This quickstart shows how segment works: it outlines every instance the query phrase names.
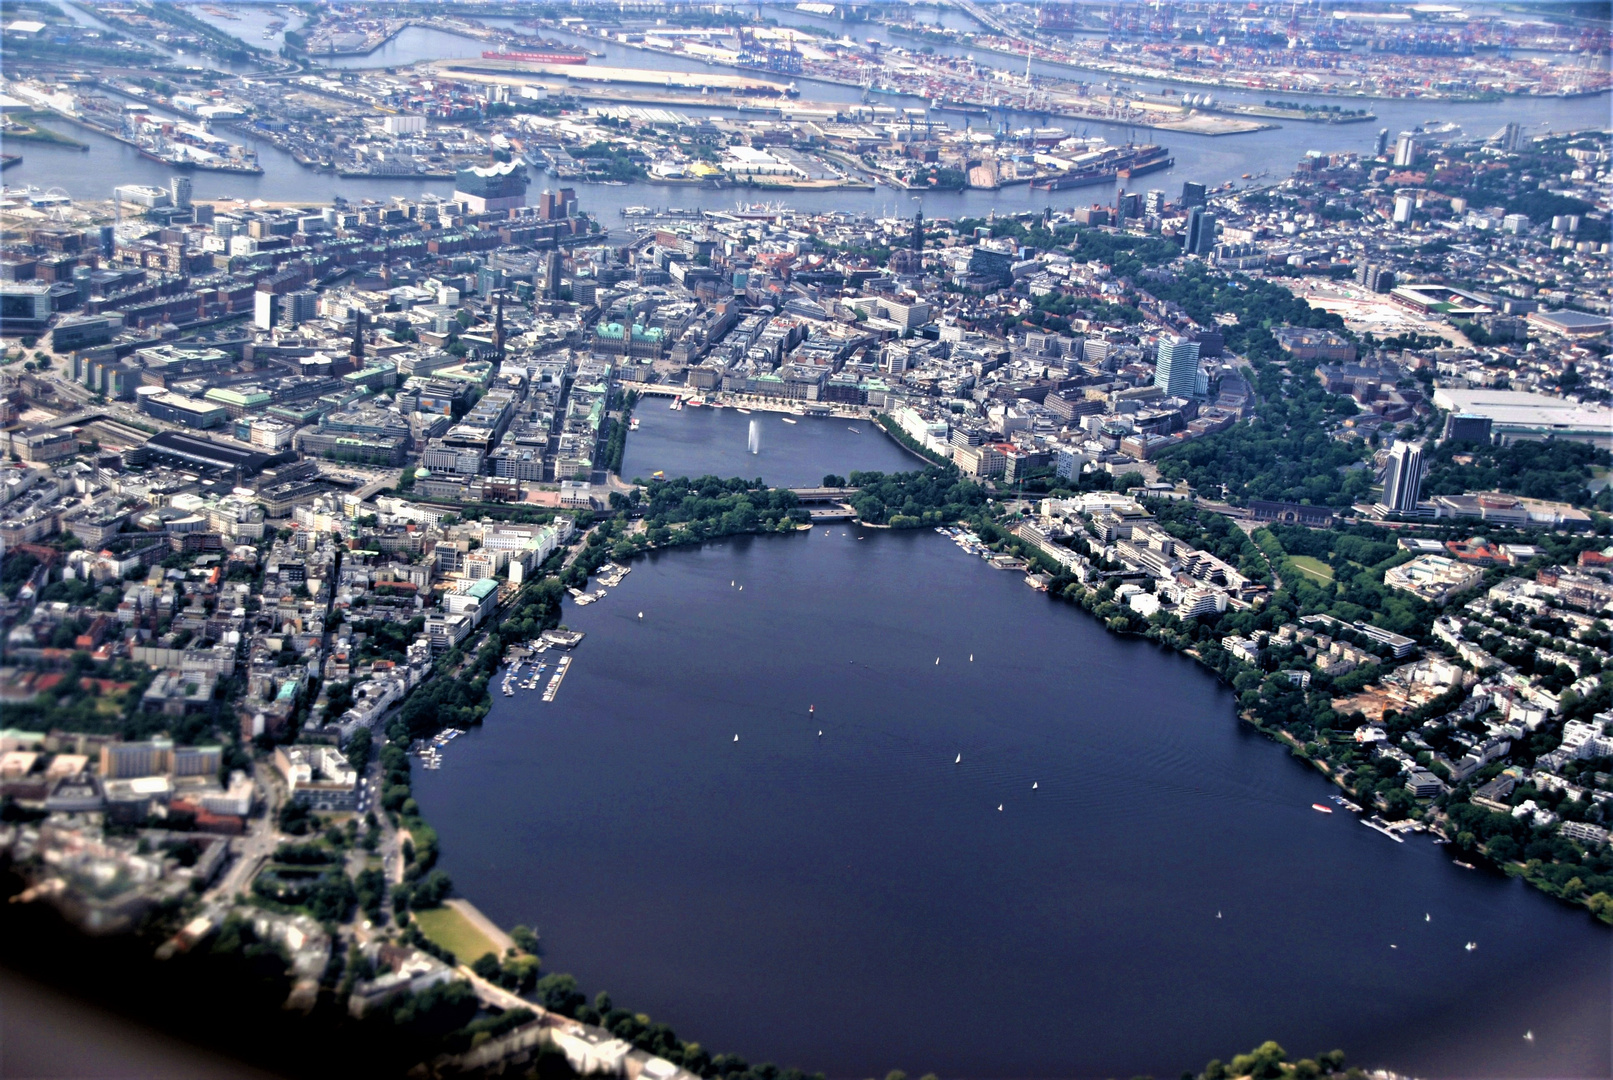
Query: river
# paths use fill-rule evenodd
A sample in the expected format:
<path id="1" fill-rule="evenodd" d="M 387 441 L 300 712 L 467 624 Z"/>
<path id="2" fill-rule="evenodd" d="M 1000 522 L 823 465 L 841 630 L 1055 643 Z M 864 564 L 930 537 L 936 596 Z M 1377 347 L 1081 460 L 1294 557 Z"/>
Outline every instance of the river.
<path id="1" fill-rule="evenodd" d="M 1513 880 L 1460 868 L 1425 838 L 1396 844 L 1342 811 L 1324 816 L 1309 807 L 1334 791 L 1320 776 L 1235 719 L 1233 695 L 1187 659 L 1105 630 L 1078 609 L 1048 600 L 935 535 L 838 526 L 795 537 L 739 539 L 650 556 L 602 603 L 564 613 L 587 637 L 554 703 L 497 694 L 487 723 L 451 745 L 441 771 L 418 773 L 414 792 L 442 841 L 442 864 L 460 890 L 500 924 L 538 927 L 547 971 L 565 971 L 709 1048 L 848 1077 L 935 1070 L 947 1079 L 1173 1075 L 1273 1038 L 1300 1055 L 1340 1046 L 1356 1061 L 1426 1076 L 1608 1076 L 1611 944 L 1605 927 Z"/>
<path id="2" fill-rule="evenodd" d="M 1294 123 L 1247 135 L 1218 137 L 1173 134 L 1084 121 L 1050 122 L 1122 143 L 1128 138 L 1159 141 L 1170 148 L 1177 165 L 1137 181 L 1140 188 L 1158 188 L 1175 198 L 1184 179 L 1216 184 L 1265 171 L 1281 177 L 1308 151 L 1369 151 L 1380 126 L 1395 132 L 1432 120 L 1455 120 L 1470 136 L 1485 137 L 1514 120 L 1533 133 L 1608 126 L 1610 96 L 1571 99 L 1510 98 L 1488 104 L 1359 100 L 1379 113 L 1376 122 L 1332 126 Z M 990 212 L 1036 211 L 1112 199 L 1114 189 L 1104 186 L 1061 192 L 1032 191 L 1027 185 L 994 191 L 912 193 L 882 187 L 869 191 L 787 193 L 788 205 L 805 210 L 908 215 L 921 206 L 928 217 L 984 216 Z M 193 174 L 195 197 L 327 202 L 336 194 L 352 199 L 452 193 L 452 181 L 341 178 L 308 170 L 267 143 L 247 137 L 266 171 L 261 177 L 199 172 Z M 139 157 L 131 148 L 63 122 L 48 126 L 92 145 L 89 155 L 33 143 L 17 144 L 25 161 L 4 173 L 7 186 L 59 187 L 80 198 L 105 198 L 112 183 L 167 184 L 173 170 Z M 577 184 L 580 205 L 610 227 L 620 226 L 619 209 L 635 205 L 732 209 L 736 203 L 770 198 L 765 192 L 705 189 L 683 185 L 638 183 L 625 186 Z M 373 55 L 339 59 L 338 66 L 367 67 L 477 54 L 483 46 L 470 37 L 412 26 Z M 608 43 L 601 64 L 698 71 L 698 62 Z M 799 81 L 803 100 L 846 103 L 860 100 L 855 88 Z M 1012 58 L 975 53 L 978 62 L 1022 71 Z M 886 37 L 882 30 L 859 25 L 846 28 L 855 36 Z M 598 42 L 547 30 L 543 36 L 601 47 Z M 1013 114 L 1016 126 L 1048 122 L 1044 116 Z M 923 106 L 921 99 L 881 97 L 879 103 Z M 1080 73 L 1048 66 L 1043 73 L 1080 78 Z M 1254 95 L 1217 94 L 1226 99 L 1256 100 Z M 534 191 L 554 182 L 534 175 Z M 792 12 L 789 21 L 812 22 L 811 18 Z M 490 24 L 515 26 L 513 20 L 489 20 Z M 938 116 L 960 126 L 964 117 Z M 1349 104 L 1339 99 L 1319 98 L 1326 103 Z"/>
<path id="3" fill-rule="evenodd" d="M 713 475 L 728 477 L 762 478 L 768 485 L 792 487 L 817 486 L 828 472 L 844 476 L 853 471 L 899 472 L 922 468 L 924 464 L 871 422 L 819 417 L 790 417 L 796 423 L 785 423 L 778 413 L 756 412 L 748 416 L 733 409 L 687 408 L 677 411 L 669 410 L 666 398 L 652 397 L 641 400 L 634 413 L 641 427 L 628 436 L 621 471 L 623 478 L 648 478 L 660 470 L 668 477 Z M 757 425 L 760 449 L 755 455 L 747 451 L 750 423 Z"/>
<path id="4" fill-rule="evenodd" d="M 228 2 L 222 5 L 188 4 L 185 10 L 194 17 L 238 39 L 245 45 L 278 53 L 284 44 L 286 31 L 296 31 L 307 23 L 306 16 L 289 5 Z M 230 12 L 231 18 L 221 17 L 208 7 Z M 272 22 L 284 23 L 278 30 L 269 30 Z"/>

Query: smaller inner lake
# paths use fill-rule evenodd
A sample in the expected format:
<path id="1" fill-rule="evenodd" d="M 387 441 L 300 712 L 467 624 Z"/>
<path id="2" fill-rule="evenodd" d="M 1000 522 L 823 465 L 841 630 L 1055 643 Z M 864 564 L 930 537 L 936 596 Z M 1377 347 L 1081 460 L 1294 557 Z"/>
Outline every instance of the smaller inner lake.
<path id="1" fill-rule="evenodd" d="M 690 407 L 673 411 L 665 397 L 643 398 L 633 412 L 641 427 L 628 435 L 620 474 L 625 480 L 648 479 L 658 470 L 668 477 L 714 475 L 724 477 L 760 478 L 772 486 L 796 487 L 817 486 L 828 473 L 845 476 L 853 471 L 905 472 L 923 468 L 925 463 L 895 442 L 872 421 L 829 417 L 809 417 L 758 411 L 748 415 L 731 408 Z M 749 452 L 751 422 L 756 424 L 758 453 Z"/>

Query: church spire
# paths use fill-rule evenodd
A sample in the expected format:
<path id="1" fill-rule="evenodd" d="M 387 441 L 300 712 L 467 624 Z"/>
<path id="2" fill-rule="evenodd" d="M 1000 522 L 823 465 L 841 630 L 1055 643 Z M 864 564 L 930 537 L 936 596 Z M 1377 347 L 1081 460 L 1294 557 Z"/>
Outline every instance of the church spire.
<path id="1" fill-rule="evenodd" d="M 361 362 L 364 358 L 364 330 L 365 312 L 360 308 L 355 314 L 355 328 L 350 353 L 351 357 L 357 362 Z"/>
<path id="2" fill-rule="evenodd" d="M 495 354 L 501 362 L 504 357 L 504 347 L 505 343 L 504 328 L 504 297 L 501 291 L 497 297 L 496 313 L 493 340 Z"/>

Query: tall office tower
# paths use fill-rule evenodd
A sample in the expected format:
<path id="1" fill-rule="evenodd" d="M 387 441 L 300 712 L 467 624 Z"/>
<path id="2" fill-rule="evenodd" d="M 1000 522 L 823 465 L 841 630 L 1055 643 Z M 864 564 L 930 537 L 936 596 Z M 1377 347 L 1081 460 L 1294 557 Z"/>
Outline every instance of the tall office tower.
<path id="1" fill-rule="evenodd" d="M 294 327 L 318 317 L 318 293 L 310 290 L 301 290 L 290 294 L 285 298 L 284 311 L 287 324 Z"/>
<path id="2" fill-rule="evenodd" d="M 1396 441 L 1391 449 L 1384 479 L 1382 505 L 1392 512 L 1407 514 L 1415 512 L 1419 499 L 1423 465 L 1423 453 L 1421 445 Z"/>
<path id="3" fill-rule="evenodd" d="M 1509 151 L 1517 151 L 1522 149 L 1528 141 L 1520 124 L 1513 122 L 1508 122 L 1504 127 L 1501 140 L 1502 149 Z"/>
<path id="4" fill-rule="evenodd" d="M 1142 215 L 1142 196 L 1138 193 L 1121 191 L 1117 199 L 1117 217 L 1120 223 L 1138 218 Z"/>
<path id="5" fill-rule="evenodd" d="M 915 213 L 909 248 L 914 251 L 922 251 L 924 240 L 922 209 Z"/>
<path id="6" fill-rule="evenodd" d="M 1378 264 L 1363 262 L 1357 270 L 1355 280 L 1373 293 L 1386 293 L 1394 289 L 1395 279 L 1393 271 L 1388 268 Z"/>
<path id="7" fill-rule="evenodd" d="M 1394 202 L 1393 217 L 1393 224 L 1408 224 L 1411 220 L 1414 208 L 1414 198 L 1410 195 L 1397 195 Z"/>
<path id="8" fill-rule="evenodd" d="M 1381 158 L 1387 153 L 1389 132 L 1387 128 L 1382 128 L 1377 134 L 1374 145 L 1374 157 Z"/>
<path id="9" fill-rule="evenodd" d="M 1147 192 L 1144 202 L 1144 212 L 1151 215 L 1161 215 L 1165 209 L 1166 201 L 1165 191 L 1154 189 Z"/>
<path id="10" fill-rule="evenodd" d="M 1205 206 L 1206 202 L 1206 187 L 1203 183 L 1188 181 L 1183 184 L 1181 203 L 1185 207 Z"/>
<path id="11" fill-rule="evenodd" d="M 171 201 L 176 208 L 187 209 L 192 208 L 192 182 L 190 178 L 185 176 L 176 176 L 171 179 Z"/>
<path id="12" fill-rule="evenodd" d="M 1397 139 L 1393 164 L 1397 167 L 1408 167 L 1414 164 L 1422 154 L 1424 149 L 1423 140 L 1411 132 L 1402 132 Z"/>
<path id="13" fill-rule="evenodd" d="M 545 294 L 548 299 L 558 300 L 560 296 L 561 280 L 561 260 L 559 250 L 551 250 L 545 254 Z"/>
<path id="14" fill-rule="evenodd" d="M 254 295 L 254 325 L 257 329 L 270 330 L 279 322 L 283 308 L 281 295 L 259 289 Z"/>
<path id="15" fill-rule="evenodd" d="M 1187 218 L 1184 254 L 1209 255 L 1215 246 L 1215 217 L 1201 206 L 1196 206 L 1190 210 Z"/>
<path id="16" fill-rule="evenodd" d="M 1158 347 L 1156 371 L 1154 385 L 1163 389 L 1171 396 L 1191 397 L 1199 391 L 1199 370 L 1200 346 L 1199 342 L 1178 338 L 1162 338 Z"/>

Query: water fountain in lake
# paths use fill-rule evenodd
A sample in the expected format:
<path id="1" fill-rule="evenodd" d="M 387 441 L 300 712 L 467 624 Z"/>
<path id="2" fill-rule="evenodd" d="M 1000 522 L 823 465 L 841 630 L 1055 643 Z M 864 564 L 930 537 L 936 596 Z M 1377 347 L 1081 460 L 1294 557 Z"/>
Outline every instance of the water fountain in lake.
<path id="1" fill-rule="evenodd" d="M 761 437 L 760 434 L 760 427 L 757 421 L 753 418 L 749 423 L 747 450 L 752 454 L 759 454 Z"/>

